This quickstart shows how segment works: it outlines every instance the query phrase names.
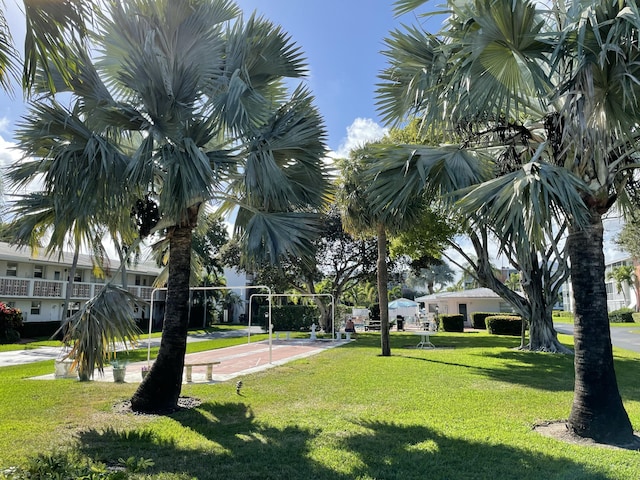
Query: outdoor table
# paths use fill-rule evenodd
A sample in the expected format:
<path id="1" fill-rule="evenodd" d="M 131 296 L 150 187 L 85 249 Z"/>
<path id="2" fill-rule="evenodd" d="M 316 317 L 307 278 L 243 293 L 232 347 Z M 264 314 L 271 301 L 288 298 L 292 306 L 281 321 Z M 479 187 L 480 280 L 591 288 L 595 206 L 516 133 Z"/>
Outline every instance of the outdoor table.
<path id="1" fill-rule="evenodd" d="M 421 340 L 418 344 L 416 348 L 424 349 L 425 348 L 435 348 L 435 345 L 430 342 L 429 337 L 431 335 L 433 335 L 437 333 L 437 332 L 426 330 L 421 330 L 423 331 L 419 331 L 415 332 L 416 335 L 420 335 L 421 336 Z"/>

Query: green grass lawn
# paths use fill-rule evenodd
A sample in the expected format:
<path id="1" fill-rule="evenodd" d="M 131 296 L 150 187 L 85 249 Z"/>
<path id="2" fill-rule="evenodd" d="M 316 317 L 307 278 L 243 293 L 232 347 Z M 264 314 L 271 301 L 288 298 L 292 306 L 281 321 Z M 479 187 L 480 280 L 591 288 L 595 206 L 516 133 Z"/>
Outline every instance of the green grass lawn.
<path id="1" fill-rule="evenodd" d="M 93 459 L 114 465 L 120 457 L 153 459 L 154 465 L 130 478 L 177 479 L 519 479 L 640 479 L 640 452 L 572 445 L 539 435 L 531 429 L 535 423 L 567 418 L 573 395 L 573 358 L 516 351 L 520 338 L 492 336 L 482 333 L 441 333 L 431 339 L 441 350 L 415 350 L 416 335 L 392 331 L 392 357 L 379 357 L 379 334 L 358 334 L 357 342 L 243 378 L 242 395 L 236 395 L 235 380 L 217 384 L 184 385 L 182 395 L 200 398 L 202 406 L 163 417 L 114 413 L 113 406 L 130 397 L 136 385 L 66 380 L 38 381 L 26 378 L 53 372 L 53 361 L 0 369 L 0 467 L 19 464 L 39 453 L 67 447 Z M 627 410 L 636 429 L 640 429 L 640 384 L 637 379 L 640 356 L 615 349 L 618 380 Z M 207 342 L 209 348 L 223 344 L 219 340 Z M 572 337 L 559 336 L 568 343 Z"/>

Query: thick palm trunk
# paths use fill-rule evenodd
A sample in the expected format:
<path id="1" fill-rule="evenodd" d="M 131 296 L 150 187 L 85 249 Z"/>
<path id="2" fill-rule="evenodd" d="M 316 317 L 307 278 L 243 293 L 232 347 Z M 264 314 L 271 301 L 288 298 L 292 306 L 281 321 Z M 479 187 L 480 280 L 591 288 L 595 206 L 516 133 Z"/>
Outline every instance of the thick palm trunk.
<path id="1" fill-rule="evenodd" d="M 170 240 L 170 254 L 168 283 L 165 316 L 164 320 L 161 343 L 158 355 L 149 373 L 134 394 L 131 400 L 133 410 L 139 412 L 165 412 L 175 410 L 181 390 L 188 328 L 188 311 L 190 263 L 191 251 L 192 229 L 188 226 L 174 227 Z"/>
<path id="2" fill-rule="evenodd" d="M 620 444 L 631 442 L 633 438 L 633 431 L 628 415 L 624 408 L 618 388 L 614 368 L 605 290 L 605 270 L 603 248 L 603 228 L 601 215 L 594 211 L 591 216 L 591 226 L 581 230 L 571 229 L 568 246 L 571 263 L 571 278 L 575 303 L 575 323 L 574 330 L 575 352 L 575 383 L 573 404 L 568 422 L 569 429 L 577 435 L 605 443 Z"/>
<path id="3" fill-rule="evenodd" d="M 377 277 L 379 298 L 381 329 L 381 356 L 391 356 L 389 325 L 388 298 L 388 273 L 386 260 L 387 250 L 387 238 L 385 228 L 383 224 L 378 224 L 377 229 L 377 245 L 378 249 L 377 270 Z"/>

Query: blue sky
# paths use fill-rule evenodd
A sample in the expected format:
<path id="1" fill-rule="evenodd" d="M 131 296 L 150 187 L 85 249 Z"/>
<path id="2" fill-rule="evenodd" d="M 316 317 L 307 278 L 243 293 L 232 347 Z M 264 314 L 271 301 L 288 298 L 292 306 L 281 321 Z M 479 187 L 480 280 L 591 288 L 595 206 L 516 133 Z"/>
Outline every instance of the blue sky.
<path id="1" fill-rule="evenodd" d="M 383 128 L 379 121 L 375 106 L 375 92 L 378 74 L 385 66 L 385 59 L 380 52 L 384 49 L 384 39 L 392 29 L 397 28 L 402 23 L 413 23 L 417 20 L 412 14 L 397 18 L 393 15 L 393 0 L 236 0 L 246 17 L 255 11 L 282 27 L 303 51 L 309 66 L 309 76 L 306 83 L 315 96 L 317 105 L 325 121 L 328 132 L 328 146 L 332 151 L 346 154 L 350 148 L 381 135 Z M 12 139 L 13 125 L 24 112 L 21 91 L 17 88 L 13 99 L 6 93 L 0 91 L 0 162 L 8 161 L 7 152 L 3 150 Z M 21 48 L 24 29 L 23 20 L 19 12 L 19 0 L 8 0 L 6 6 L 9 24 L 14 35 L 16 44 Z M 431 30 L 435 30 L 440 26 L 435 24 Z"/>

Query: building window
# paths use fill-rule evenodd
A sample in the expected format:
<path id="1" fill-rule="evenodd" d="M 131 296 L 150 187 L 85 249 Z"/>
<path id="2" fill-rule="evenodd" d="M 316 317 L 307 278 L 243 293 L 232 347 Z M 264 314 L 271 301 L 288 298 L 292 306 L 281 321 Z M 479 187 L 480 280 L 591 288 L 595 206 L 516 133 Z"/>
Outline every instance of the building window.
<path id="1" fill-rule="evenodd" d="M 34 278 L 44 278 L 44 267 L 41 265 L 34 265 L 34 275 L 33 273 Z"/>
<path id="2" fill-rule="evenodd" d="M 33 315 L 40 315 L 41 303 L 40 301 L 32 301 L 31 304 L 31 308 L 30 313 Z"/>
<path id="3" fill-rule="evenodd" d="M 141 276 L 139 275 L 135 275 L 135 284 L 136 286 L 140 286 L 141 284 Z"/>
<path id="4" fill-rule="evenodd" d="M 17 270 L 18 266 L 17 263 L 7 263 L 7 265 L 6 276 L 15 277 L 17 276 Z"/>
<path id="5" fill-rule="evenodd" d="M 82 282 L 82 271 L 77 269 L 74 275 L 74 282 Z"/>
<path id="6" fill-rule="evenodd" d="M 57 281 L 61 280 L 61 272 L 59 271 L 55 271 L 54 274 L 54 280 L 59 280 Z"/>

